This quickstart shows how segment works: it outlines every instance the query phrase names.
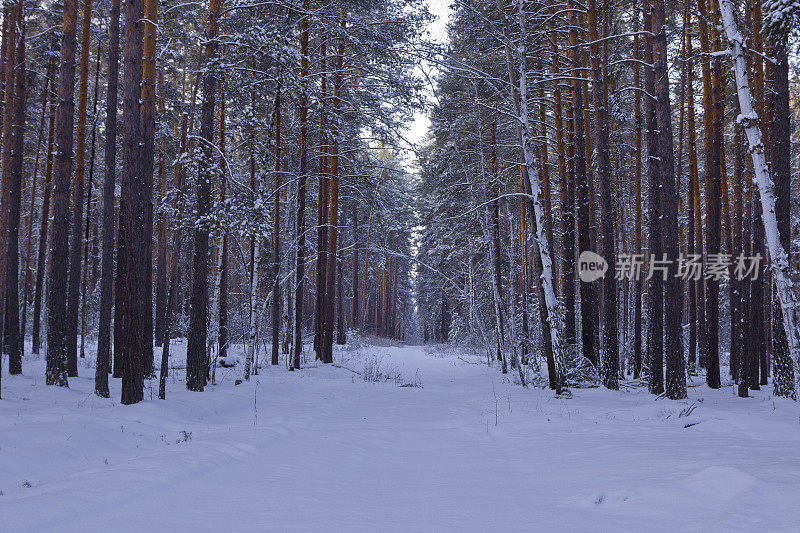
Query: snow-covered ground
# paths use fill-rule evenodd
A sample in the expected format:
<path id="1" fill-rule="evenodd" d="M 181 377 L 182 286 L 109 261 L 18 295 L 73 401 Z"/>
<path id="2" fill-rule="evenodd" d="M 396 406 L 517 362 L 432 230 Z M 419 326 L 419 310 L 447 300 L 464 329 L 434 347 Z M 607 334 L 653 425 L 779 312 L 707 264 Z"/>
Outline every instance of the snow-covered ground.
<path id="1" fill-rule="evenodd" d="M 613 392 L 597 389 L 574 390 L 572 399 L 555 398 L 551 391 L 520 387 L 473 356 L 428 348 L 367 346 L 336 353 L 337 367 L 314 365 L 297 372 L 267 367 L 250 382 L 234 387 L 241 369 L 218 369 L 217 384 L 200 393 L 185 392 L 180 375 L 170 379 L 166 402 L 155 399 L 157 382 L 140 405 L 119 405 L 119 380 L 111 380 L 112 400 L 93 396 L 93 369 L 82 366 L 68 389 L 44 387 L 43 360 L 24 360 L 24 377 L 3 375 L 0 412 L 0 531 L 552 531 L 800 531 L 800 407 L 794 402 L 772 398 L 768 387 L 751 399 L 737 399 L 731 386 L 715 392 L 698 383 L 684 403 L 655 398 L 639 387 Z M 377 370 L 391 379 L 379 383 L 365 382 L 360 374 Z"/>

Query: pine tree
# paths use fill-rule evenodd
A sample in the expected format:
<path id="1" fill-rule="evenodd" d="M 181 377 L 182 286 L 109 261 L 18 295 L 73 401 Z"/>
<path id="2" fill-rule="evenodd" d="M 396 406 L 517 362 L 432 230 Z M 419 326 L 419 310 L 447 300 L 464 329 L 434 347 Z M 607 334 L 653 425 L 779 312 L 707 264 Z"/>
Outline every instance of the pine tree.
<path id="1" fill-rule="evenodd" d="M 67 376 L 68 350 L 67 280 L 64 271 L 68 264 L 68 230 L 70 222 L 70 180 L 72 171 L 73 149 L 75 62 L 75 38 L 77 19 L 77 0 L 64 0 L 63 28 L 60 52 L 58 102 L 56 113 L 56 150 L 54 168 L 52 201 L 53 207 L 53 221 L 48 271 L 48 294 L 47 363 L 46 380 L 48 385 L 68 386 Z"/>
<path id="2" fill-rule="evenodd" d="M 69 256 L 69 270 L 67 296 L 67 351 L 68 375 L 75 378 L 78 374 L 77 366 L 78 352 L 77 346 L 78 320 L 80 305 L 80 283 L 82 272 L 81 252 L 83 248 L 83 225 L 85 188 L 84 183 L 85 167 L 87 116 L 91 18 L 92 12 L 92 0 L 84 0 L 82 15 L 81 55 L 79 73 L 79 91 L 76 136 L 75 170 L 72 197 L 72 225 Z"/>
<path id="3" fill-rule="evenodd" d="M 102 215 L 102 234 L 100 296 L 100 313 L 98 331 L 95 384 L 95 392 L 99 397 L 109 397 L 108 382 L 108 374 L 111 368 L 111 319 L 113 291 L 115 218 L 114 213 L 115 203 L 114 192 L 116 185 L 117 120 L 120 23 L 120 0 L 112 0 L 110 7 L 110 16 L 108 40 L 109 47 L 106 98 L 103 200 Z"/>
<path id="4" fill-rule="evenodd" d="M 133 0 L 124 3 L 123 97 L 122 186 L 120 217 L 120 237 L 123 254 L 118 259 L 124 266 L 123 286 L 117 288 L 122 295 L 121 329 L 122 337 L 122 404 L 135 404 L 143 399 L 144 369 L 141 336 L 145 325 L 142 304 L 149 289 L 145 285 L 145 263 L 148 259 L 146 238 L 144 225 L 146 221 L 146 189 L 142 153 L 141 92 L 142 68 L 142 0 Z"/>
<path id="5" fill-rule="evenodd" d="M 191 291 L 191 312 L 187 350 L 187 390 L 203 391 L 207 378 L 207 357 L 206 352 L 208 301 L 208 282 L 209 232 L 205 218 L 210 212 L 210 183 L 213 178 L 213 136 L 216 99 L 216 78 L 212 66 L 217 57 L 220 8 L 220 0 L 210 0 L 206 33 L 205 56 L 206 70 L 203 76 L 203 82 L 200 130 L 202 156 L 205 162 L 202 173 L 198 178 L 197 203 L 198 222 L 194 232 L 194 249 Z"/>
<path id="6" fill-rule="evenodd" d="M 608 263 L 616 265 L 616 253 L 612 180 L 609 158 L 608 128 L 604 93 L 606 89 L 603 70 L 601 66 L 601 53 L 598 38 L 598 13 L 595 0 L 589 0 L 587 7 L 590 47 L 594 112 L 594 129 L 595 133 L 598 177 L 601 200 L 602 226 L 601 231 L 603 256 Z M 609 276 L 603 279 L 602 292 L 602 320 L 603 324 L 602 361 L 603 384 L 610 389 L 618 389 L 619 366 L 617 312 L 617 288 L 615 276 Z"/>
<path id="7" fill-rule="evenodd" d="M 22 0 L 18 0 L 12 8 L 16 12 L 11 22 L 15 25 L 13 45 L 10 49 L 14 56 L 7 79 L 11 84 L 6 86 L 7 110 L 10 106 L 11 113 L 5 116 L 11 120 L 6 132 L 5 141 L 10 150 L 4 150 L 4 157 L 8 158 L 8 166 L 3 165 L 3 169 L 8 171 L 8 176 L 4 171 L 3 182 L 3 199 L 8 199 L 7 227 L 8 233 L 6 265 L 7 272 L 5 289 L 6 325 L 3 344 L 9 348 L 9 374 L 22 374 L 22 364 L 23 340 L 20 333 L 19 300 L 19 236 L 24 144 L 26 97 L 26 73 L 25 12 Z"/>
<path id="8" fill-rule="evenodd" d="M 680 279 L 677 274 L 679 250 L 678 241 L 678 204 L 675 178 L 670 93 L 667 60 L 666 18 L 663 0 L 656 0 L 652 3 L 654 36 L 652 43 L 654 50 L 657 103 L 658 148 L 661 183 L 660 187 L 662 216 L 661 221 L 661 232 L 663 251 L 670 264 L 667 280 L 664 285 L 664 313 L 666 376 L 666 396 L 671 399 L 681 399 L 686 397 L 686 388 L 681 321 L 682 295 Z"/>

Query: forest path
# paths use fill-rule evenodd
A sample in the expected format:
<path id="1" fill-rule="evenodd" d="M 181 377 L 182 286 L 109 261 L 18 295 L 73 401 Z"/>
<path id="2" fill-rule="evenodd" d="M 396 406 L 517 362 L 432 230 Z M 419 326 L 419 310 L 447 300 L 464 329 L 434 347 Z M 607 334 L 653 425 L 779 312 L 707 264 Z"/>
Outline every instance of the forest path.
<path id="1" fill-rule="evenodd" d="M 179 381 L 172 382 L 166 403 L 154 400 L 127 407 L 91 396 L 91 370 L 83 367 L 68 391 L 42 387 L 35 361 L 28 377 L 4 377 L 4 398 L 0 408 L 0 531 L 237 531 L 514 530 L 612 531 L 629 528 L 653 531 L 764 529 L 793 531 L 800 522 L 796 499 L 800 486 L 800 410 L 796 404 L 767 397 L 738 400 L 731 391 L 692 387 L 689 402 L 656 401 L 642 389 L 614 392 L 599 389 L 579 390 L 571 400 L 555 398 L 550 391 L 520 387 L 481 363 L 477 356 L 427 351 L 420 347 L 369 347 L 337 353 L 336 361 L 344 368 L 316 366 L 292 373 L 269 367 L 250 383 L 233 387 L 233 373 L 220 370 L 218 386 L 203 394 L 185 392 Z M 397 379 L 382 383 L 366 383 L 357 373 L 373 368 Z M 415 380 L 425 388 L 398 386 Z M 118 394 L 119 380 L 113 380 L 112 395 Z"/>

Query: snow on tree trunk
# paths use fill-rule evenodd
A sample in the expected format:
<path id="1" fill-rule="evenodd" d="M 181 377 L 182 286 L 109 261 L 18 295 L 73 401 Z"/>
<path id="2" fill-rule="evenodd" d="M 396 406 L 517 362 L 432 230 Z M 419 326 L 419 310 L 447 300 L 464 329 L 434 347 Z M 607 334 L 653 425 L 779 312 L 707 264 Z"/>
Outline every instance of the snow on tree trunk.
<path id="1" fill-rule="evenodd" d="M 561 315 L 555 292 L 552 259 L 549 252 L 544 220 L 543 193 L 534 168 L 535 156 L 532 138 L 532 126 L 530 122 L 527 89 L 526 53 L 523 39 L 521 45 L 520 73 L 518 83 L 520 107 L 519 109 L 520 133 L 525 164 L 532 197 L 536 223 L 536 239 L 538 243 L 542 266 L 541 280 L 550 328 L 552 348 L 556 366 L 557 381 L 556 392 L 560 393 L 563 387 L 564 367 L 561 337 Z M 522 1 L 519 5 L 520 19 L 520 33 L 525 36 L 525 15 Z"/>
<path id="2" fill-rule="evenodd" d="M 759 191 L 762 209 L 762 217 L 776 291 L 781 305 L 784 327 L 787 334 L 789 350 L 796 367 L 800 353 L 800 334 L 798 327 L 797 305 L 790 276 L 787 252 L 780 243 L 775 207 L 775 198 L 774 185 L 770 176 L 765 156 L 761 130 L 758 123 L 758 116 L 753 107 L 753 103 L 743 50 L 743 38 L 738 29 L 730 0 L 722 0 L 720 5 L 721 15 L 725 33 L 730 46 L 728 53 L 733 61 L 740 111 L 737 121 L 743 126 L 746 133 L 755 173 L 755 181 Z"/>
<path id="3" fill-rule="evenodd" d="M 258 266 L 260 255 L 259 239 L 254 236 L 254 245 L 249 301 L 249 317 L 248 321 L 249 327 L 249 331 L 244 372 L 244 379 L 249 381 L 257 340 L 257 313 L 255 313 L 258 282 Z"/>

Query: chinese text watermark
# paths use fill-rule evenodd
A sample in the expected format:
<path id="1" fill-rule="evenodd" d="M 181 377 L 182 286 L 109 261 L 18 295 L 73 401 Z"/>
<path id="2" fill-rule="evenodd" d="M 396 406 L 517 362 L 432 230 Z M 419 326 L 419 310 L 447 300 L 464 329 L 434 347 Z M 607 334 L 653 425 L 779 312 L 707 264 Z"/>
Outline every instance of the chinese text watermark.
<path id="1" fill-rule="evenodd" d="M 670 276 L 689 281 L 708 280 L 717 281 L 729 279 L 733 277 L 739 281 L 747 279 L 752 280 L 758 279 L 763 259 L 760 253 L 752 256 L 741 254 L 737 256 L 719 253 L 703 256 L 699 254 L 680 254 L 676 261 L 668 259 L 665 253 L 661 257 L 642 254 L 620 254 L 617 258 L 615 268 L 615 280 L 649 280 L 655 276 L 660 276 L 665 281 Z M 590 251 L 584 251 L 579 255 L 578 266 L 579 278 L 584 282 L 591 282 L 605 276 L 608 269 L 608 263 L 602 256 Z"/>

